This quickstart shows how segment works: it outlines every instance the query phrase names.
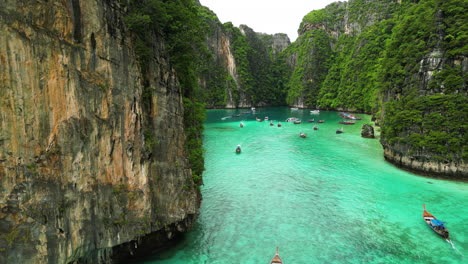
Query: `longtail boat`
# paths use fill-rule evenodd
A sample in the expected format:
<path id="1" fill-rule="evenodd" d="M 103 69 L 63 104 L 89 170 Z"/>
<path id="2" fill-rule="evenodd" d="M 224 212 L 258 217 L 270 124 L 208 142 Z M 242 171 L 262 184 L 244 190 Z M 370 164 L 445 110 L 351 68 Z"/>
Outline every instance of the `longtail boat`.
<path id="1" fill-rule="evenodd" d="M 276 247 L 276 253 L 272 260 L 271 260 L 270 264 L 283 264 L 283 262 L 279 255 L 279 249 L 280 248 Z"/>
<path id="2" fill-rule="evenodd" d="M 442 237 L 446 239 L 450 238 L 449 237 L 449 232 L 447 228 L 443 224 L 446 223 L 439 220 L 434 216 L 430 213 L 426 211 L 426 208 L 424 203 L 423 205 L 423 209 L 424 209 L 423 213 L 423 217 L 425 221 L 429 226 L 432 230 Z"/>

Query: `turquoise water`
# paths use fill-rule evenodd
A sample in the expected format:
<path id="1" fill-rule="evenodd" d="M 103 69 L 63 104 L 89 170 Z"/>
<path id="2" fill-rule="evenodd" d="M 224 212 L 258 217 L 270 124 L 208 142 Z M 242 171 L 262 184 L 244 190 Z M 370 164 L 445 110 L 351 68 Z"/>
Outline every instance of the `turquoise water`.
<path id="1" fill-rule="evenodd" d="M 276 245 L 280 247 L 280 254 L 285 264 L 338 263 L 467 263 L 468 249 L 468 184 L 422 177 L 398 169 L 385 161 L 378 139 L 365 139 L 360 137 L 361 124 L 370 122 L 370 116 L 360 115 L 364 119 L 353 125 L 338 125 L 341 119 L 336 112 L 323 112 L 318 115 L 311 115 L 307 109 L 294 111 L 287 108 L 263 108 L 258 110 L 256 115 L 242 115 L 236 118 L 224 118 L 242 112 L 238 110 L 208 110 L 204 141 L 206 168 L 202 190 L 203 200 L 198 221 L 194 229 L 172 250 L 152 257 L 143 263 L 174 264 L 191 264 L 269 263 L 274 254 Z M 422 219 L 422 203 L 427 205 L 428 211 L 447 223 L 453 243 L 459 252 L 433 232 Z M 269 121 L 255 122 L 255 116 L 283 121 L 289 117 L 299 117 L 304 121 L 300 124 L 282 122 L 282 127 L 270 126 Z M 325 120 L 324 124 L 306 123 L 312 118 Z M 234 151 L 237 144 L 242 144 L 242 153 L 236 155 Z M 337 135 L 334 131 L 342 126 L 345 133 Z M 307 138 L 298 137 L 300 132 L 307 133 Z M 239 124 L 242 119 L 246 127 L 240 128 Z M 316 132 L 312 128 L 314 124 L 320 127 Z"/>

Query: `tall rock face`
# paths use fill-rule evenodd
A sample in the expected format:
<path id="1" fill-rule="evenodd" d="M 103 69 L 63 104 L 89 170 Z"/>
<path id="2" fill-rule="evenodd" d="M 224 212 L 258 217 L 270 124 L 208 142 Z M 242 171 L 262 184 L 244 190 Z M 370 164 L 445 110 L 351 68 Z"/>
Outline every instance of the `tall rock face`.
<path id="1" fill-rule="evenodd" d="M 151 239 L 155 244 L 162 243 L 188 228 L 196 215 L 199 204 L 199 193 L 193 182 L 186 154 L 181 91 L 174 71 L 169 64 L 162 37 L 154 34 L 154 56 L 145 77 L 141 74 L 135 58 L 133 45 L 122 21 L 121 9 L 115 2 L 102 0 L 38 1 L 0 1 L 0 263 L 30 263 L 109 262 L 128 255 L 137 254 L 142 243 Z M 154 91 L 149 98 L 150 104 L 143 106 L 143 79 Z"/>
<path id="2" fill-rule="evenodd" d="M 305 16 L 299 30 L 301 34 L 296 42 L 285 50 L 292 73 L 288 82 L 288 103 L 300 107 L 354 111 L 374 113 L 382 127 L 381 141 L 386 159 L 397 165 L 420 173 L 457 178 L 468 178 L 467 130 L 468 92 L 466 84 L 467 61 L 466 54 L 466 43 L 467 29 L 463 26 L 468 17 L 464 11 L 468 7 L 466 1 L 460 0 L 445 1 L 441 0 L 403 1 L 379 0 L 351 0 L 347 2 L 334 3 L 321 10 L 315 10 Z"/>
<path id="3" fill-rule="evenodd" d="M 246 25 L 242 25 L 238 28 L 229 23 L 221 24 L 215 14 L 205 7 L 199 6 L 199 13 L 204 22 L 205 35 L 208 51 L 206 64 L 202 66 L 200 81 L 206 104 L 208 108 L 231 108 L 274 105 L 283 105 L 285 97 L 285 87 L 277 87 L 277 76 L 270 74 L 285 64 L 282 60 L 278 60 L 280 53 L 291 43 L 286 34 L 277 34 L 273 35 L 258 33 Z"/>
<path id="4" fill-rule="evenodd" d="M 343 65 L 336 65 L 338 61 L 347 60 L 349 56 L 362 56 L 366 58 L 370 56 L 379 56 L 375 49 L 368 54 L 364 54 L 359 48 L 370 41 L 364 37 L 366 30 L 380 21 L 391 17 L 398 4 L 396 0 L 351 0 L 347 2 L 335 2 L 320 10 L 314 10 L 305 16 L 298 30 L 300 36 L 286 51 L 289 56 L 289 63 L 292 67 L 292 73 L 289 79 L 287 101 L 291 105 L 304 108 L 312 108 L 333 109 L 370 112 L 370 105 L 358 105 L 354 102 L 370 102 L 374 98 L 364 98 L 359 87 L 350 93 L 347 89 L 341 88 L 350 86 L 348 82 L 353 82 L 356 76 L 344 76 Z M 338 75 L 328 74 L 341 71 Z M 351 93 L 353 102 L 349 103 Z M 354 65 L 359 68 L 363 65 Z"/>
<path id="5" fill-rule="evenodd" d="M 465 11 L 468 6 L 467 1 L 457 1 L 425 0 L 416 4 L 405 3 L 404 10 L 389 39 L 385 54 L 382 59 L 382 77 L 385 81 L 382 85 L 381 94 L 383 102 L 380 113 L 382 121 L 382 135 L 381 139 L 386 159 L 401 167 L 429 174 L 454 178 L 468 179 L 468 143 L 467 132 L 468 90 L 466 82 L 468 63 L 466 44 L 468 30 L 465 25 L 468 17 Z"/>

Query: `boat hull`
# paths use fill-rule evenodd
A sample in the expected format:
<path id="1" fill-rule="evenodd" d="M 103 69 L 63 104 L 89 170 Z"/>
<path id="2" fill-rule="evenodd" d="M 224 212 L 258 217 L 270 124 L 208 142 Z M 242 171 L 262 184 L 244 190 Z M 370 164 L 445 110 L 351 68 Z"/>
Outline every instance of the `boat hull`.
<path id="1" fill-rule="evenodd" d="M 433 220 L 437 220 L 437 218 L 430 213 L 426 211 L 424 204 L 423 206 L 424 209 L 423 214 L 423 218 L 427 225 L 437 234 L 445 239 L 449 239 L 449 233 L 448 229 L 441 225 L 443 227 L 438 226 L 433 224 Z"/>

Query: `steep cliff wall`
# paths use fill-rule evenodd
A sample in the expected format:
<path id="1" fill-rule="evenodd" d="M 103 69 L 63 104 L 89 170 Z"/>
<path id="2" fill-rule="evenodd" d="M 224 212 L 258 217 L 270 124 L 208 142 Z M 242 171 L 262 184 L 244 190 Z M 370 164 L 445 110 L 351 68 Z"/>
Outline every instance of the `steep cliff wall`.
<path id="1" fill-rule="evenodd" d="M 381 78 L 386 81 L 382 83 L 381 94 L 383 102 L 379 116 L 382 120 L 382 133 L 381 142 L 384 148 L 386 159 L 402 167 L 439 176 L 468 179 L 468 143 L 467 132 L 468 90 L 466 82 L 468 63 L 466 44 L 468 29 L 464 25 L 468 18 L 465 11 L 468 6 L 466 1 L 424 0 L 416 4 L 409 2 L 404 3 L 400 18 L 387 42 L 385 53 L 381 61 L 382 69 Z"/>
<path id="2" fill-rule="evenodd" d="M 277 60 L 278 55 L 291 43 L 286 34 L 278 34 L 272 35 L 254 32 L 254 30 L 243 24 L 238 28 L 229 23 L 221 24 L 215 14 L 207 8 L 200 6 L 199 12 L 204 21 L 205 29 L 205 37 L 209 53 L 206 64 L 200 74 L 200 80 L 205 96 L 205 101 L 210 108 L 217 107 L 230 108 L 275 105 L 284 105 L 284 88 L 275 87 L 277 76 L 270 74 L 281 64 L 285 64 L 283 60 Z"/>
<path id="3" fill-rule="evenodd" d="M 468 176 L 467 157 L 466 116 L 468 102 L 466 80 L 467 61 L 466 54 L 466 43 L 467 29 L 463 26 L 467 16 L 464 11 L 468 7 L 466 1 L 458 0 L 445 1 L 439 0 L 403 1 L 381 0 L 351 0 L 347 2 L 334 3 L 321 10 L 313 11 L 305 16 L 299 30 L 302 34 L 285 52 L 289 57 L 289 64 L 294 68 L 288 83 L 288 103 L 300 107 L 356 111 L 374 113 L 382 127 L 381 141 L 387 159 L 397 165 L 414 171 L 441 176 L 464 178 Z"/>
<path id="4" fill-rule="evenodd" d="M 304 17 L 298 31 L 300 35 L 296 41 L 287 50 L 289 56 L 289 64 L 293 66 L 293 71 L 289 80 L 287 102 L 292 105 L 305 108 L 330 108 L 334 109 L 370 112 L 373 98 L 364 97 L 372 92 L 361 92 L 363 87 L 357 87 L 350 92 L 351 82 L 355 83 L 356 75 L 351 75 L 345 71 L 348 66 L 356 57 L 361 56 L 365 58 L 379 56 L 379 51 L 374 47 L 370 50 L 361 50 L 369 41 L 373 41 L 370 36 L 365 35 L 370 28 L 380 21 L 392 17 L 394 11 L 398 8 L 397 0 L 351 0 L 347 2 L 336 2 L 329 5 L 324 9 L 312 11 Z M 363 62 L 358 65 L 349 65 L 349 68 L 362 67 Z M 364 104 L 369 101 L 369 105 Z"/>
<path id="5" fill-rule="evenodd" d="M 146 76 L 142 76 L 136 62 L 132 44 L 123 24 L 118 6 L 111 1 L 76 0 L 62 1 L 25 1 L 1 1 L 0 6 L 0 239 L 0 263 L 66 263 L 78 260 L 91 262 L 108 261 L 131 247 L 136 255 L 141 242 L 156 236 L 159 244 L 186 229 L 194 219 L 199 203 L 198 192 L 194 186 L 186 155 L 183 125 L 183 104 L 175 73 L 170 67 L 162 38 L 154 35 L 154 56 Z M 143 78 L 152 89 L 149 106 L 142 106 Z M 119 245 L 119 250 L 111 250 Z"/>

